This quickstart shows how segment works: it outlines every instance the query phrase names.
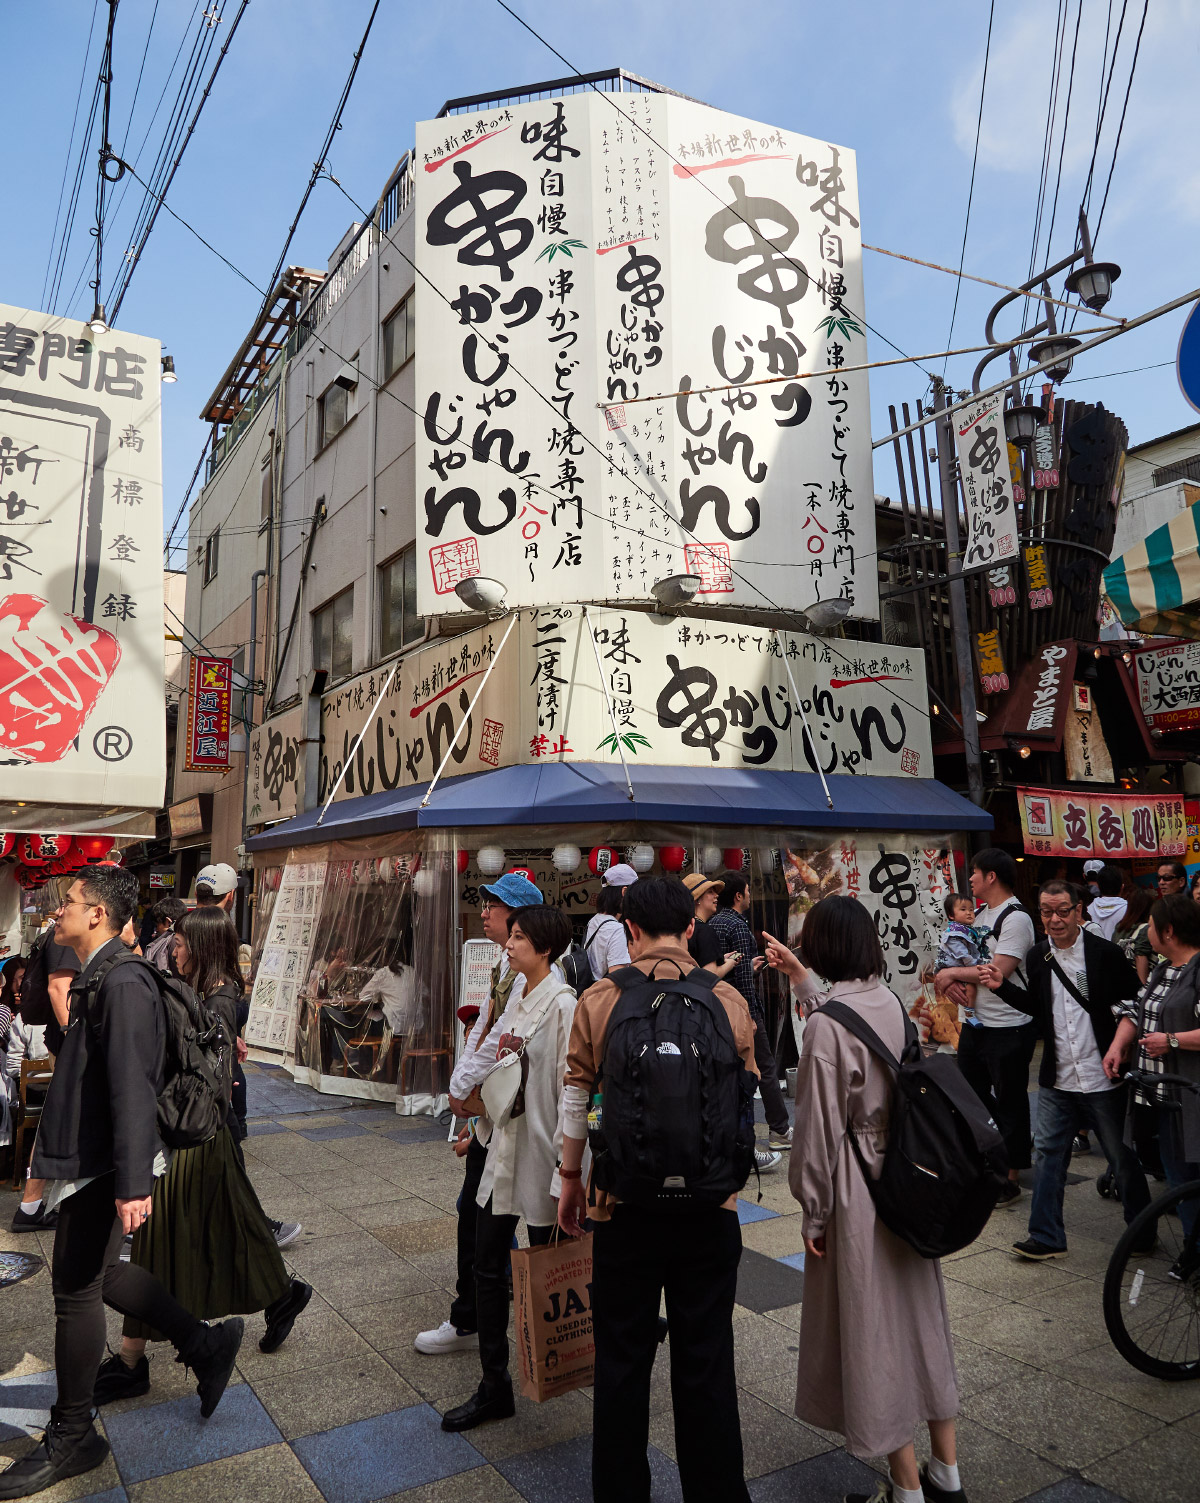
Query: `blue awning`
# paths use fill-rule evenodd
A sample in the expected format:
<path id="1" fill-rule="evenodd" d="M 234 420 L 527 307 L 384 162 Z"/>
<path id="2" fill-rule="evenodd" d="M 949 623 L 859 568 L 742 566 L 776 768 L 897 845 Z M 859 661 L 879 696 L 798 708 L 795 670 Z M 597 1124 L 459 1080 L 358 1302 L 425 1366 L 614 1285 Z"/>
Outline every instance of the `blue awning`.
<path id="1" fill-rule="evenodd" d="M 420 808 L 428 784 L 336 801 L 320 826 L 316 809 L 272 827 L 245 842 L 251 851 L 362 837 L 418 828 L 487 827 L 639 822 L 816 829 L 953 832 L 991 830 L 993 817 L 937 780 L 838 774 L 828 779 L 835 808 L 829 810 L 817 774 L 756 769 L 643 766 L 629 768 L 636 799 L 630 802 L 620 764 L 547 762 L 464 775 L 439 783 L 427 808 Z"/>

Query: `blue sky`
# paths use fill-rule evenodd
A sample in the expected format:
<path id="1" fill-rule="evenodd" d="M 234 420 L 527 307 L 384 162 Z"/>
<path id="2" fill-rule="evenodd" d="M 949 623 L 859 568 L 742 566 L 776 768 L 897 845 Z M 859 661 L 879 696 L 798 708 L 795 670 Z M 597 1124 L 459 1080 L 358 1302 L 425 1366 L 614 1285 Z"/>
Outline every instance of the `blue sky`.
<path id="1" fill-rule="evenodd" d="M 947 265 L 959 263 L 990 5 L 984 0 L 902 6 L 891 0 L 750 0 L 614 6 L 607 0 L 514 0 L 514 6 L 582 72 L 619 65 L 729 111 L 836 142 L 857 151 L 864 241 Z M 370 0 L 252 0 L 167 201 L 256 282 L 268 276 L 324 135 L 370 7 Z M 1200 72 L 1200 0 L 1152 0 L 1097 253 L 1124 268 L 1110 311 L 1130 317 L 1200 284 L 1200 135 L 1195 126 L 1195 93 Z M 331 169 L 358 201 L 371 203 L 412 139 L 414 121 L 434 115 L 448 97 L 508 89 L 569 71 L 492 0 L 383 1 L 331 159 Z M 0 302 L 39 307 L 94 0 L 8 0 L 2 18 L 12 80 L 22 80 L 9 119 Z M 1026 279 L 1040 170 L 1057 6 L 1049 0 L 1005 0 L 997 4 L 965 270 L 1012 284 Z M 258 311 L 255 293 L 163 213 L 122 308 L 122 326 L 161 338 L 178 363 L 179 383 L 164 391 L 164 507 L 173 514 L 207 433 L 196 415 Z M 1063 395 L 1102 402 L 1125 419 L 1134 444 L 1198 420 L 1179 392 L 1172 365 L 1102 380 L 1104 374 L 1173 360 L 1185 310 L 1083 356 Z M 909 354 L 944 349 L 956 284 L 949 277 L 865 252 L 866 312 L 872 324 Z M 1083 0 L 1052 258 L 1068 252 L 1093 143 L 1106 21 L 1120 17 L 1121 0 Z M 129 142 L 139 142 L 193 11 L 193 0 L 160 0 Z M 113 142 L 123 139 L 154 0 L 120 0 L 114 58 Z M 321 267 L 354 216 L 336 187 L 319 183 L 292 246 L 291 261 Z M 1142 4 L 1130 0 L 1097 168 L 1106 177 Z M 914 367 L 872 374 L 873 434 L 887 432 L 887 404 L 921 398 L 927 382 Z M 954 344 L 980 344 L 986 311 L 1000 292 L 963 283 Z M 65 282 L 71 287 L 87 261 L 95 168 L 90 162 Z M 890 451 L 877 451 L 876 489 L 896 494 Z M 119 262 L 132 197 L 110 233 L 109 265 Z M 75 301 L 60 300 L 56 311 L 87 317 L 91 298 L 85 276 Z M 950 360 L 949 381 L 967 387 L 977 355 Z M 85 108 L 97 70 L 102 0 L 84 90 Z M 871 359 L 895 353 L 872 336 Z M 1068 0 L 1068 59 L 1077 0 Z M 232 18 L 236 0 L 214 0 Z"/>

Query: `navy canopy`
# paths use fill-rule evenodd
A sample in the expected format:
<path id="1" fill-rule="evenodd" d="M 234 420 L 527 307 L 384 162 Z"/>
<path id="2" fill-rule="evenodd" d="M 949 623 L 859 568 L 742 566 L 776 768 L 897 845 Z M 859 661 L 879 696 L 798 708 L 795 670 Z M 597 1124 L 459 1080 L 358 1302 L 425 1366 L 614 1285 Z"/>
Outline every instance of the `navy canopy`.
<path id="1" fill-rule="evenodd" d="M 829 809 L 817 774 L 748 768 L 633 766 L 629 769 L 636 799 L 630 802 L 621 765 L 553 761 L 463 775 L 439 783 L 427 808 L 419 807 L 429 784 L 345 799 L 332 805 L 320 826 L 318 808 L 273 826 L 245 842 L 251 851 L 362 837 L 415 828 L 488 827 L 640 822 L 817 829 L 954 832 L 991 830 L 993 817 L 935 779 L 838 774 L 828 778 L 834 809 Z"/>

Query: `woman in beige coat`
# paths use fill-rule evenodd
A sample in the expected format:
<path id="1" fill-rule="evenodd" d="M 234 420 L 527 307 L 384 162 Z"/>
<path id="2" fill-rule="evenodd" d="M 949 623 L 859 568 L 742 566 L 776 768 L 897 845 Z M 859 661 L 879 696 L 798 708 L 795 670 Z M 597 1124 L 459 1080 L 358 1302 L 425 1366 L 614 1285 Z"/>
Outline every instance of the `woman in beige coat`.
<path id="1" fill-rule="evenodd" d="M 798 1070 L 790 1187 L 802 1207 L 806 1256 L 796 1412 L 800 1420 L 843 1434 L 848 1452 L 866 1458 L 887 1454 L 891 1479 L 876 1496 L 907 1503 L 965 1503 L 956 1464 L 955 1427 L 959 1399 L 940 1263 L 924 1258 L 880 1223 L 849 1138 L 853 1134 L 869 1168 L 877 1173 L 884 1151 L 893 1077 L 885 1065 L 839 1023 L 816 1010 L 808 1018 Z M 900 1002 L 880 981 L 883 958 L 873 918 L 857 899 L 833 895 L 818 902 L 806 916 L 799 942 L 804 962 L 768 935 L 768 963 L 789 974 L 797 1001 L 806 1012 L 832 997 L 857 1011 L 898 1057 L 904 1045 L 904 1013 Z M 918 1473 L 914 1444 L 916 1425 L 928 1422 L 934 1459 Z M 834 984 L 823 996 L 808 968 Z"/>

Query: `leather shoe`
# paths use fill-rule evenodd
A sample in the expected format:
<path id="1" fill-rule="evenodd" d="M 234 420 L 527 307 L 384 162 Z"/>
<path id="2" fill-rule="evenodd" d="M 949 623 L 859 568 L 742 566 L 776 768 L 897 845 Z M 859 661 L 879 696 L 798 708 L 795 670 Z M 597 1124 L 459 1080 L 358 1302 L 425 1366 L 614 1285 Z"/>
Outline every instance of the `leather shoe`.
<path id="1" fill-rule="evenodd" d="M 109 1453 L 108 1443 L 91 1426 L 82 1437 L 67 1438 L 51 1423 L 38 1446 L 0 1473 L 0 1499 L 23 1498 L 47 1489 L 58 1481 L 80 1475 L 101 1465 Z"/>
<path id="2" fill-rule="evenodd" d="M 441 1428 L 445 1431 L 454 1432 L 465 1431 L 485 1422 L 513 1417 L 515 1413 L 515 1402 L 511 1385 L 494 1395 L 487 1395 L 480 1389 L 465 1403 L 449 1411 L 442 1417 Z"/>
<path id="3" fill-rule="evenodd" d="M 287 1292 L 278 1300 L 265 1309 L 266 1330 L 259 1343 L 260 1350 L 265 1353 L 273 1353 L 283 1344 L 292 1330 L 295 1320 L 311 1300 L 313 1289 L 306 1282 L 293 1278 Z"/>

